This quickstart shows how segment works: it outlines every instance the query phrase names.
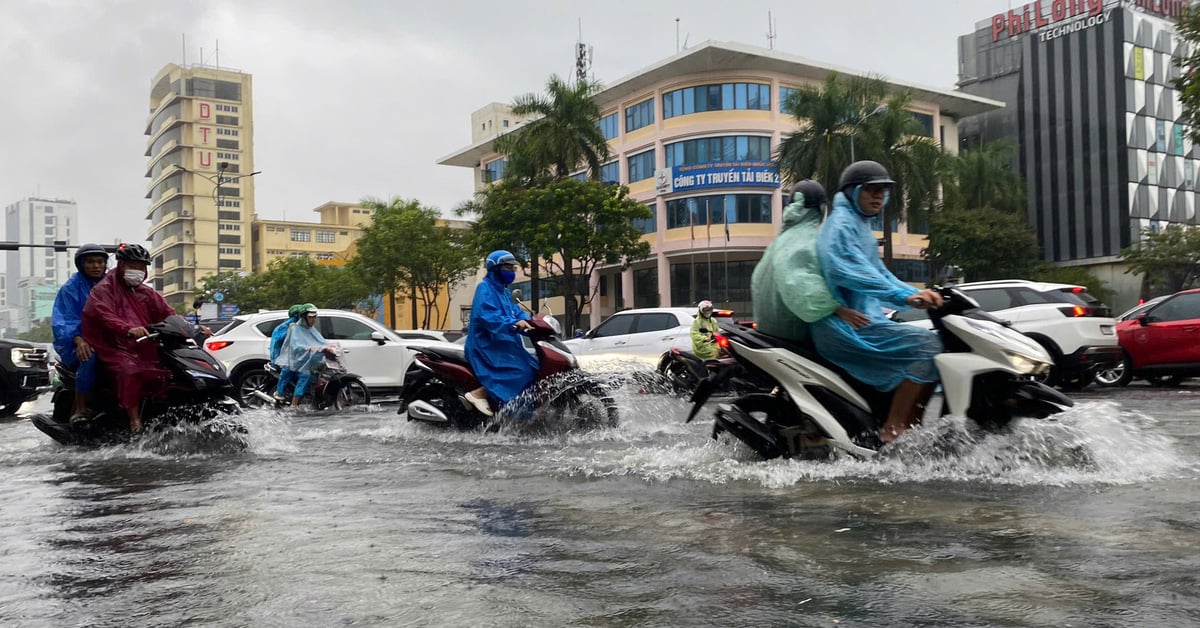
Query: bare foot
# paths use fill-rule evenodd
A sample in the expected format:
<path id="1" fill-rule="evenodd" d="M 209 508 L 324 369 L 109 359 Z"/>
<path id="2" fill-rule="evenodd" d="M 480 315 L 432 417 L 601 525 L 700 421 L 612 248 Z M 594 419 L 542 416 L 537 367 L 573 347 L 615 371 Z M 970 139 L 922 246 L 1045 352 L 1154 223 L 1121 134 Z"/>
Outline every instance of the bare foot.
<path id="1" fill-rule="evenodd" d="M 130 429 L 131 433 L 136 434 L 140 434 L 143 430 L 143 425 L 140 419 L 136 419 L 130 418 Z"/>
<path id="2" fill-rule="evenodd" d="M 893 442 L 901 436 L 905 430 L 905 428 L 898 429 L 893 427 L 885 426 L 879 430 L 879 438 L 882 443 L 887 444 Z"/>

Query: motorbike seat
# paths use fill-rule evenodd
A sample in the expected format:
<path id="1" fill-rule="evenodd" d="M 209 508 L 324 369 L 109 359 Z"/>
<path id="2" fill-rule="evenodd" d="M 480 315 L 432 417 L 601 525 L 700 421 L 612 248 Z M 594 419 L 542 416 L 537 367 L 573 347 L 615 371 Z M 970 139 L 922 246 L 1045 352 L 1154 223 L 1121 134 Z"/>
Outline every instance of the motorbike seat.
<path id="1" fill-rule="evenodd" d="M 463 364 L 468 363 L 465 353 L 465 348 L 461 346 L 456 345 L 452 346 L 422 346 L 415 350 L 435 358 L 447 361 Z"/>

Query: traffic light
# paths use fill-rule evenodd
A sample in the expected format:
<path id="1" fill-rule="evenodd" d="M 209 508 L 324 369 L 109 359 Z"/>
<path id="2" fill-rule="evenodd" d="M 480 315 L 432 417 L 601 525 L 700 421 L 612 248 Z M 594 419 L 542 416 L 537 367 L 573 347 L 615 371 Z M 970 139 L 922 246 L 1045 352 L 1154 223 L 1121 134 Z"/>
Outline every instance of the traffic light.
<path id="1" fill-rule="evenodd" d="M 55 252 L 68 252 L 68 245 L 67 241 L 63 240 L 53 240 L 53 247 Z"/>

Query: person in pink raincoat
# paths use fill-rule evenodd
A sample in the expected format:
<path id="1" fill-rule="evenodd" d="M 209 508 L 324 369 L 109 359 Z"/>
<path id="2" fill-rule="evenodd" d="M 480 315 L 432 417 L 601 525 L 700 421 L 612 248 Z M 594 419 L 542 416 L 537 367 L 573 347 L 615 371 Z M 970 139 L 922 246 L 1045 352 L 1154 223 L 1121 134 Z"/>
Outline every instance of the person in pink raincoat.
<path id="1" fill-rule="evenodd" d="M 158 292 L 144 284 L 151 259 L 147 249 L 137 244 L 121 244 L 116 253 L 117 267 L 97 283 L 90 294 L 82 314 L 82 336 L 94 348 L 103 370 L 108 372 L 115 383 L 118 405 L 128 414 L 131 432 L 141 432 L 141 402 L 149 386 L 167 375 L 158 358 L 156 345 L 151 342 L 134 342 L 148 334 L 147 325 L 159 322 L 176 313 Z"/>

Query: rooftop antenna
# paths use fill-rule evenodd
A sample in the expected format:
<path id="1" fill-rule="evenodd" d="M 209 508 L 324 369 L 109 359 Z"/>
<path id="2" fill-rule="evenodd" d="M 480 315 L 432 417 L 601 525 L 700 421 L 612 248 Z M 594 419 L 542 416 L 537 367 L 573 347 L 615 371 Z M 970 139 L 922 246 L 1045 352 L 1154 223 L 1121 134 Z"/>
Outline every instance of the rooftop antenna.
<path id="1" fill-rule="evenodd" d="M 578 82 L 584 82 L 588 80 L 588 75 L 591 69 L 591 48 L 582 41 L 582 24 L 580 18 L 579 23 L 579 39 L 576 45 L 576 53 L 575 62 L 576 78 Z"/>
<path id="2" fill-rule="evenodd" d="M 219 40 L 216 40 L 215 53 L 215 65 L 219 70 Z"/>
<path id="3" fill-rule="evenodd" d="M 768 9 L 768 29 L 767 36 L 769 49 L 774 50 L 774 43 L 776 36 L 776 24 L 773 19 L 771 11 Z"/>
<path id="4" fill-rule="evenodd" d="M 676 34 L 676 52 L 678 53 L 680 50 L 680 37 L 679 39 L 680 31 L 680 18 L 675 18 Z"/>
<path id="5" fill-rule="evenodd" d="M 182 65 L 186 68 L 186 34 L 181 32 L 181 47 Z"/>

